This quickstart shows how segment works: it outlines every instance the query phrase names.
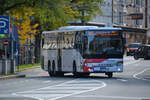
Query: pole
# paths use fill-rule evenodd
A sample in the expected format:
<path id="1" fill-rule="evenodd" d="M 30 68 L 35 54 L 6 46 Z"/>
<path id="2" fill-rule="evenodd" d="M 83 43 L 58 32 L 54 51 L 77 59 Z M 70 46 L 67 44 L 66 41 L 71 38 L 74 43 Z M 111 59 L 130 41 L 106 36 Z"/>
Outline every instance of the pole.
<path id="1" fill-rule="evenodd" d="M 32 71 L 33 73 L 33 69 L 34 59 L 33 54 L 32 56 Z"/>
<path id="2" fill-rule="evenodd" d="M 14 19 L 12 17 L 12 26 L 11 39 L 11 73 L 14 73 L 14 54 L 13 50 L 14 46 L 13 41 L 14 35 L 13 37 L 14 31 L 14 24 L 13 26 L 14 22 Z"/>
<path id="3" fill-rule="evenodd" d="M 114 14 L 113 15 L 114 8 L 114 4 L 113 6 L 114 2 L 113 0 L 112 1 L 112 24 L 113 26 L 113 22 L 114 18 L 113 20 Z"/>
<path id="4" fill-rule="evenodd" d="M 5 45 L 5 60 L 7 60 L 7 47 Z"/>
<path id="5" fill-rule="evenodd" d="M 3 61 L 3 74 L 6 75 L 7 73 L 7 47 L 5 45 L 5 59 Z"/>
<path id="6" fill-rule="evenodd" d="M 4 59 L 2 61 L 2 74 L 6 75 L 7 73 L 7 47 L 5 45 L 5 53 L 4 51 L 5 54 Z"/>
<path id="7" fill-rule="evenodd" d="M 148 1 L 146 0 L 145 1 L 145 28 L 147 28 L 147 23 L 148 25 L 147 21 L 149 20 L 147 20 L 148 12 L 148 7 L 147 9 L 148 5 Z M 150 1 L 149 0 L 149 2 L 150 2 Z"/>

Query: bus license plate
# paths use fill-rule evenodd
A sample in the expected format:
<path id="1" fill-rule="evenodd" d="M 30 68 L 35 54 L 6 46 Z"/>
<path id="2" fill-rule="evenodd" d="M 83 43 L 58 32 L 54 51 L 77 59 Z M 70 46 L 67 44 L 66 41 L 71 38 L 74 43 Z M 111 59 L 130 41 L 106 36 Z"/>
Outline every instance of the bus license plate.
<path id="1" fill-rule="evenodd" d="M 94 71 L 100 71 L 100 67 L 94 67 Z"/>
<path id="2" fill-rule="evenodd" d="M 106 68 L 101 68 L 101 71 L 106 71 Z"/>
<path id="3" fill-rule="evenodd" d="M 106 71 L 106 67 L 100 67 L 101 72 L 102 71 Z"/>

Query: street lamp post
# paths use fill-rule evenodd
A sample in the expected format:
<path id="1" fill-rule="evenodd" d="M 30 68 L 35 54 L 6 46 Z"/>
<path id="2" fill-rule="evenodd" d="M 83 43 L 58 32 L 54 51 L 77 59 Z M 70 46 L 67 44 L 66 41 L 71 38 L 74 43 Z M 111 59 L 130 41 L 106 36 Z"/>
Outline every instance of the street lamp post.
<path id="1" fill-rule="evenodd" d="M 12 16 L 12 24 L 11 25 L 12 29 L 10 37 L 11 35 L 11 73 L 14 73 L 14 66 L 15 68 L 14 63 L 14 54 L 13 49 L 14 51 L 13 47 L 14 49 L 14 42 L 13 44 L 14 40 L 14 35 L 13 37 L 14 31 L 14 24 L 13 26 L 14 22 L 14 18 Z"/>
<path id="2" fill-rule="evenodd" d="M 148 11 L 148 2 L 149 1 L 145 0 L 145 28 L 149 27 L 148 26 L 148 21 L 147 23 L 148 19 L 147 21 Z"/>
<path id="3" fill-rule="evenodd" d="M 113 19 L 114 15 L 113 13 L 114 9 L 114 0 L 112 0 L 112 26 L 114 22 L 113 20 L 115 19 Z"/>

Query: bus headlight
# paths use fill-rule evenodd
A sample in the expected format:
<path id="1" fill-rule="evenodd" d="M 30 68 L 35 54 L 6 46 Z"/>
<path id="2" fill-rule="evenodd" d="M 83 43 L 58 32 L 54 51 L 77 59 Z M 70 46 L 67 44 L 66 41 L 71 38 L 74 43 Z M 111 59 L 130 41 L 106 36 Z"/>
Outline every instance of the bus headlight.
<path id="1" fill-rule="evenodd" d="M 121 71 L 120 67 L 119 69 L 118 67 L 118 71 Z"/>

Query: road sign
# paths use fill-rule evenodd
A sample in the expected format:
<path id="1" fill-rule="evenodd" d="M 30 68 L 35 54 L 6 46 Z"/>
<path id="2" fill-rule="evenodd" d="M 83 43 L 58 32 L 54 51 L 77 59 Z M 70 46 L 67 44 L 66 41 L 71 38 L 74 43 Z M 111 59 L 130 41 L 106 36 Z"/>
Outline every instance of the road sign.
<path id="1" fill-rule="evenodd" d="M 9 34 L 9 16 L 0 16 L 0 34 Z"/>
<path id="2" fill-rule="evenodd" d="M 8 46 L 8 40 L 4 40 L 3 42 L 5 46 Z"/>

